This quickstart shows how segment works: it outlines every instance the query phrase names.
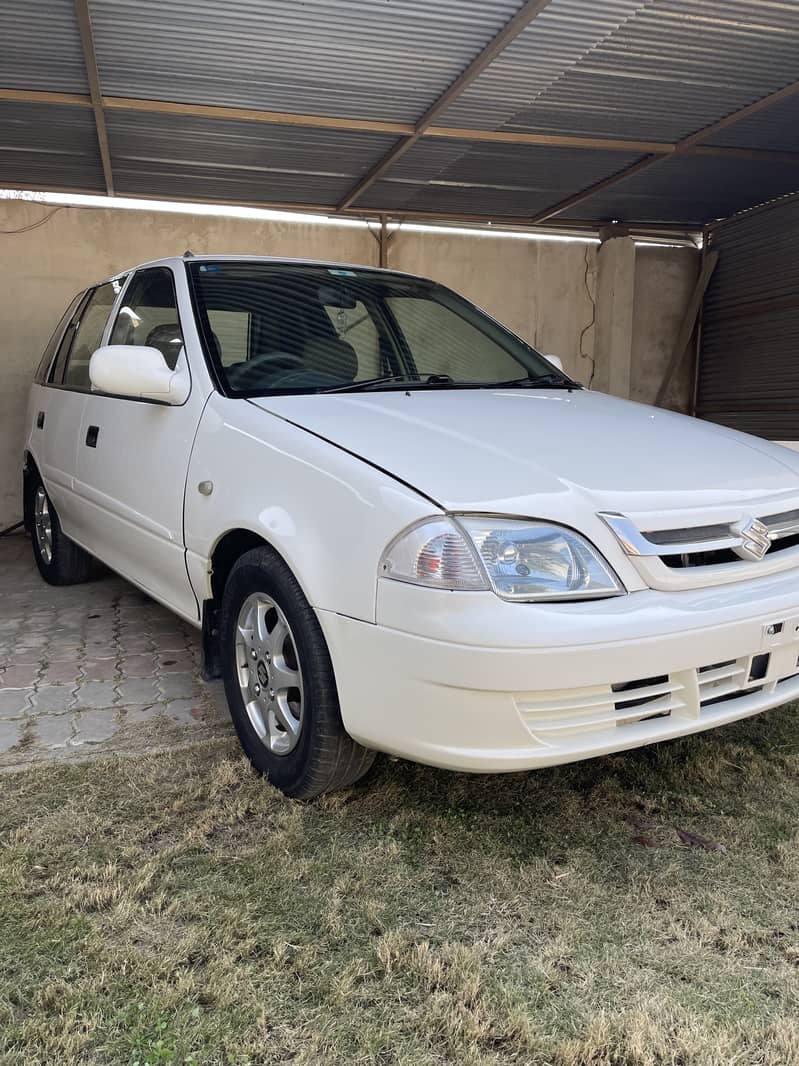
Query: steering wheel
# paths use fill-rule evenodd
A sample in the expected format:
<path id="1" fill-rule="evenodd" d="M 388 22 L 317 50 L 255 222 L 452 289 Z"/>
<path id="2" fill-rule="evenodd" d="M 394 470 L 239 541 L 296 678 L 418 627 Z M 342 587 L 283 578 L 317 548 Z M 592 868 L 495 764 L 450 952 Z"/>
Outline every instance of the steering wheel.
<path id="1" fill-rule="evenodd" d="M 238 388 L 247 388 L 251 378 L 258 373 L 258 377 L 251 385 L 260 385 L 264 383 L 260 380 L 260 371 L 271 363 L 281 363 L 286 370 L 292 367 L 306 368 L 303 358 L 292 353 L 278 351 L 260 354 L 228 371 L 228 376 L 232 379 L 232 383 Z"/>

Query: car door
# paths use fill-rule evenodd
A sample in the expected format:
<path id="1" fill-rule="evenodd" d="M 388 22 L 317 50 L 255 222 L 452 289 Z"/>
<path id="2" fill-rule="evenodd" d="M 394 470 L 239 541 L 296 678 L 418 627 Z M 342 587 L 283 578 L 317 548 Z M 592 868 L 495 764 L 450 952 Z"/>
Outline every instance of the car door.
<path id="1" fill-rule="evenodd" d="M 114 302 L 121 288 L 121 282 L 115 280 L 88 290 L 76 303 L 68 324 L 61 337 L 57 352 L 38 396 L 36 410 L 32 413 L 36 427 L 32 438 L 41 475 L 58 514 L 64 533 L 79 540 L 79 507 L 74 490 L 82 418 L 89 390 L 88 361 L 91 354 L 99 345 Z"/>
<path id="2" fill-rule="evenodd" d="M 196 620 L 200 613 L 186 572 L 183 524 L 184 492 L 189 456 L 207 394 L 194 379 L 187 402 L 178 406 L 93 392 L 86 399 L 80 432 L 76 494 L 80 497 L 92 551 L 108 565 L 187 618 Z M 129 345 L 134 360 L 137 347 L 158 347 L 171 368 L 187 358 L 173 272 L 167 265 L 141 269 L 132 276 L 117 309 L 108 343 Z"/>

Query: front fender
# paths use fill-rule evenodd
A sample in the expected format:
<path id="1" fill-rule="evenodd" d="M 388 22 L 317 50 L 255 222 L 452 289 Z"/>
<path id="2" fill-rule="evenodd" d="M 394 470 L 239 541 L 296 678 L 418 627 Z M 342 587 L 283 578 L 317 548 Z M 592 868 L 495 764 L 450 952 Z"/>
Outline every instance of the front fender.
<path id="1" fill-rule="evenodd" d="M 284 558 L 312 606 L 374 623 L 378 564 L 385 546 L 408 524 L 438 511 L 430 501 L 363 460 L 242 399 L 229 399 L 217 394 L 211 398 L 202 416 L 188 470 L 184 516 L 187 563 L 195 593 L 201 601 L 210 598 L 210 561 L 214 546 L 229 529 L 246 529 L 258 534 Z"/>

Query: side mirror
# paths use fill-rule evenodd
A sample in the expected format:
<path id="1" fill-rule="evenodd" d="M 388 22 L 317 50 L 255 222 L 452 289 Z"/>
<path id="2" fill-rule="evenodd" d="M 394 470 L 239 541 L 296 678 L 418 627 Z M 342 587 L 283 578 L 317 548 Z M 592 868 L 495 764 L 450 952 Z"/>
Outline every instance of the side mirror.
<path id="1" fill-rule="evenodd" d="M 565 372 L 564 371 L 563 363 L 559 356 L 549 354 L 544 356 L 555 368 L 561 372 Z"/>
<path id="2" fill-rule="evenodd" d="M 172 405 L 180 405 L 188 398 L 190 387 L 188 371 L 184 368 L 170 369 L 159 349 L 152 347 L 132 345 L 107 345 L 96 350 L 91 357 L 89 365 L 89 374 L 92 386 L 103 392 L 138 399 L 149 399 Z"/>

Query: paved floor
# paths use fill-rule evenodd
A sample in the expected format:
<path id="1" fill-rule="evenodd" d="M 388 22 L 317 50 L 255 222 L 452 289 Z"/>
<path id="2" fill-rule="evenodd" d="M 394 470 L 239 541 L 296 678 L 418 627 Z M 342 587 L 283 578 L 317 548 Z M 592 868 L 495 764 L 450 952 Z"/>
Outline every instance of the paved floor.
<path id="1" fill-rule="evenodd" d="M 211 736 L 233 734 L 220 682 L 206 685 L 201 679 L 199 633 L 120 578 L 107 572 L 87 584 L 61 588 L 49 587 L 37 574 L 28 537 L 13 535 L 0 539 L 0 770 L 52 759 L 82 759 L 100 752 L 134 753 L 171 747 Z"/>

